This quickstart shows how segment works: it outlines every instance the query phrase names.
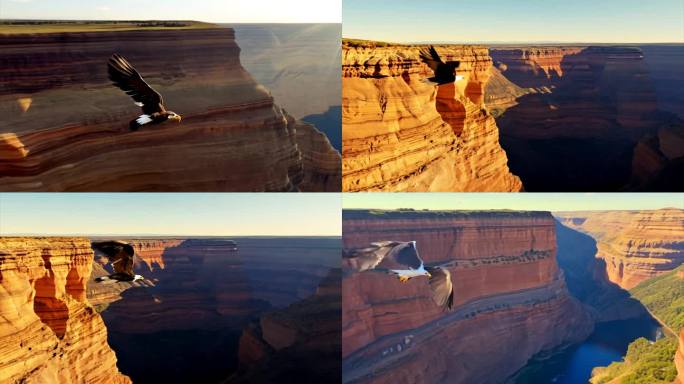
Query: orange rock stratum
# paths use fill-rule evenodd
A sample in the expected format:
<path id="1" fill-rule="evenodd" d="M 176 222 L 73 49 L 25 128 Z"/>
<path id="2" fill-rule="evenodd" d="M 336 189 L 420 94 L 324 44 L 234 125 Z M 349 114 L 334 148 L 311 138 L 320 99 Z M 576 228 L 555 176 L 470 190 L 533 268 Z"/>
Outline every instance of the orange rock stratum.
<path id="1" fill-rule="evenodd" d="M 343 191 L 519 191 L 523 188 L 520 179 L 508 171 L 506 154 L 500 146 L 498 130 L 494 119 L 485 108 L 484 99 L 485 88 L 491 75 L 492 61 L 485 46 L 446 46 L 437 48 L 445 60 L 461 60 L 461 65 L 456 74 L 463 76 L 462 80 L 437 87 L 421 80 L 432 75 L 431 70 L 418 59 L 419 46 L 356 46 L 346 43 L 343 47 L 342 79 L 343 147 L 342 177 Z M 510 101 L 499 101 L 504 104 Z"/>
<path id="2" fill-rule="evenodd" d="M 580 303 L 569 294 L 556 259 L 556 235 L 553 217 L 547 212 L 490 212 L 345 211 L 343 217 L 344 247 L 357 247 L 381 240 L 416 241 L 421 257 L 428 263 L 451 263 L 450 270 L 454 287 L 454 310 L 445 313 L 432 302 L 427 280 L 416 279 L 402 285 L 391 275 L 371 272 L 355 273 L 345 268 L 342 285 L 343 295 L 342 326 L 343 382 L 370 383 L 423 382 L 474 383 L 501 382 L 525 365 L 528 359 L 538 352 L 583 339 L 591 332 L 592 322 Z"/>
<path id="3" fill-rule="evenodd" d="M 588 234 L 596 240 L 598 250 L 596 256 L 605 260 L 606 268 L 605 272 L 609 280 L 625 289 L 634 287 L 644 280 L 674 269 L 684 261 L 684 209 L 670 208 L 650 211 L 604 211 L 582 212 L 562 212 L 555 214 L 563 224 Z"/>
<path id="4" fill-rule="evenodd" d="M 99 383 L 106 384 L 131 383 L 130 379 L 117 370 L 115 354 L 107 343 L 107 331 L 103 321 L 86 299 L 86 284 L 91 272 L 93 256 L 89 240 L 82 238 L 0 238 L 0 343 L 0 383 Z"/>
<path id="5" fill-rule="evenodd" d="M 127 31 L 0 36 L 0 116 L 0 190 L 23 191 L 340 191 L 340 156 L 325 137 L 312 126 L 298 122 L 277 104 L 267 90 L 256 82 L 240 63 L 240 50 L 231 27 L 192 30 Z M 183 116 L 182 122 L 146 127 L 136 132 L 129 132 L 128 122 L 140 114 L 140 109 L 107 79 L 107 58 L 114 53 L 124 55 L 163 97 L 167 108 Z"/>

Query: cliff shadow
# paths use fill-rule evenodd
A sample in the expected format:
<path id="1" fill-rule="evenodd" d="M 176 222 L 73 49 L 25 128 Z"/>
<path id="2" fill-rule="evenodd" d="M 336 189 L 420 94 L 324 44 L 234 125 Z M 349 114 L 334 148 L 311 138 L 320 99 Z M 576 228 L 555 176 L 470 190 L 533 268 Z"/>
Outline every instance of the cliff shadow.
<path id="1" fill-rule="evenodd" d="M 464 128 L 465 117 L 466 113 L 464 105 L 456 98 L 457 90 L 455 83 L 448 83 L 437 86 L 437 92 L 435 100 L 437 111 L 445 122 L 450 125 L 455 135 L 459 138 Z"/>
<path id="2" fill-rule="evenodd" d="M 230 384 L 247 383 L 332 383 L 339 382 L 341 374 L 341 268 L 332 268 L 320 283 L 315 294 L 310 297 L 292 304 L 286 308 L 265 313 L 260 319 L 249 324 L 244 330 L 240 343 L 240 368 L 225 382 Z"/>
<path id="3" fill-rule="evenodd" d="M 342 153 L 342 114 L 341 105 L 331 106 L 328 110 L 323 113 L 304 116 L 301 120 L 314 125 L 327 136 L 334 148 L 340 153 Z"/>
<path id="4" fill-rule="evenodd" d="M 594 317 L 598 322 L 634 318 L 645 316 L 649 316 L 647 310 L 638 300 L 634 299 L 628 291 L 609 281 L 606 272 L 605 260 L 596 258 L 597 248 L 596 242 L 591 236 L 570 228 L 555 219 L 558 250 L 557 257 L 559 266 L 564 272 L 566 283 L 571 294 L 584 304 L 589 307 Z"/>
<path id="5" fill-rule="evenodd" d="M 141 274 L 153 284 L 129 288 L 121 293 L 121 299 L 112 303 L 101 313 L 108 330 L 108 341 L 117 356 L 119 370 L 132 378 L 135 383 L 180 382 L 219 382 L 237 368 L 237 352 L 242 325 L 270 307 L 268 303 L 253 298 L 247 281 L 242 254 L 233 250 L 220 240 L 205 240 L 190 239 L 165 248 L 161 254 L 160 264 L 141 262 L 137 263 L 135 272 Z"/>
<path id="6" fill-rule="evenodd" d="M 121 300 L 111 303 L 102 314 L 108 329 L 108 342 L 117 355 L 119 369 L 137 383 L 176 382 L 221 382 L 234 373 L 241 364 L 243 336 L 247 324 L 261 324 L 262 316 L 300 303 L 299 297 L 312 297 L 323 276 L 307 276 L 304 259 L 300 265 L 287 260 L 292 252 L 306 260 L 305 244 L 276 239 L 260 240 L 240 239 L 237 252 L 224 240 L 202 239 L 189 239 L 164 249 L 161 255 L 162 268 L 150 269 L 147 263 L 140 263 L 136 273 L 142 273 L 153 285 L 132 288 L 121 293 Z M 276 325 L 276 334 L 282 331 L 286 339 L 289 332 Z M 293 319 L 285 324 L 298 323 Z M 311 264 L 318 265 L 318 261 L 312 260 Z M 278 253 L 277 246 L 284 248 Z"/>
<path id="7" fill-rule="evenodd" d="M 555 88 L 528 94 L 517 99 L 518 104 L 508 109 L 496 120 L 500 130 L 500 143 L 506 152 L 509 160 L 508 165 L 512 172 L 520 177 L 527 191 L 614 191 L 623 189 L 628 183 L 632 172 L 633 150 L 639 138 L 671 120 L 671 117 L 658 112 L 647 68 L 634 57 L 635 52 L 628 49 L 590 47 L 576 54 L 565 56 L 561 62 L 563 77 L 553 80 Z"/>

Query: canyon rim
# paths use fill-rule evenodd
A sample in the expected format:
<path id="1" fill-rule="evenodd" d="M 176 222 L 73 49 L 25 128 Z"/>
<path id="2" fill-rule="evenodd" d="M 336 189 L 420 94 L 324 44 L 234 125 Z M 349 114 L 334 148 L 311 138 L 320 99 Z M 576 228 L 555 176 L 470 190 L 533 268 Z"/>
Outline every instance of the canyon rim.
<path id="1" fill-rule="evenodd" d="M 2 20 L 0 24 L 0 82 L 0 114 L 0 191 L 109 191 L 117 192 L 140 191 L 340 191 L 340 154 L 329 141 L 339 135 L 339 123 L 325 121 L 322 132 L 304 119 L 338 106 L 340 101 L 329 96 L 336 91 L 327 84 L 340 78 L 334 58 L 339 57 L 339 24 L 313 25 L 288 25 L 279 29 L 261 25 L 243 25 L 233 28 L 224 25 L 187 21 L 145 22 L 75 22 Z M 166 107 L 182 115 L 182 122 L 147 125 L 132 133 L 127 123 L 141 113 L 140 109 L 107 78 L 107 60 L 114 52 L 127 58 L 149 84 L 162 95 Z M 274 49 L 273 41 L 289 42 L 293 33 L 300 44 L 297 50 Z M 331 56 L 325 60 L 311 61 L 312 52 Z M 252 65 L 255 61 L 279 63 L 279 67 Z M 274 87 L 273 93 L 254 78 L 262 78 Z M 241 62 L 250 63 L 252 75 Z M 243 51 L 241 37 L 249 47 Z"/>

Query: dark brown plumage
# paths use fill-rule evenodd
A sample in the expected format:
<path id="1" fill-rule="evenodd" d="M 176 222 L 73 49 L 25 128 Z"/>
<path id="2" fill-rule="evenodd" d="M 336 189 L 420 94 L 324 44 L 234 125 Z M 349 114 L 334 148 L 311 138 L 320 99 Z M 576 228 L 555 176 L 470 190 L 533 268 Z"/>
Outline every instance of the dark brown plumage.
<path id="1" fill-rule="evenodd" d="M 460 65 L 460 61 L 453 61 L 443 62 L 439 55 L 435 50 L 434 46 L 430 46 L 429 49 L 422 48 L 419 53 L 421 60 L 431 68 L 435 75 L 434 77 L 428 79 L 429 81 L 437 83 L 438 85 L 450 83 L 454 82 L 456 79 L 456 70 Z"/>
<path id="2" fill-rule="evenodd" d="M 167 111 L 164 106 L 162 96 L 149 85 L 126 59 L 118 54 L 115 54 L 110 57 L 108 64 L 108 69 L 109 79 L 119 88 L 132 97 L 136 104 L 142 108 L 143 114 L 137 118 L 131 121 L 129 126 L 131 130 L 136 130 L 146 124 L 157 124 L 170 120 L 181 121 L 181 116 L 172 111 Z"/>
<path id="3" fill-rule="evenodd" d="M 115 273 L 105 277 L 99 277 L 94 281 L 103 282 L 108 280 L 123 281 L 133 281 L 138 280 L 139 275 L 135 275 L 133 271 L 134 261 L 134 249 L 132 245 L 118 241 L 107 241 L 103 242 L 96 242 L 90 243 L 93 249 L 103 253 L 108 257 L 109 261 L 113 268 Z"/>

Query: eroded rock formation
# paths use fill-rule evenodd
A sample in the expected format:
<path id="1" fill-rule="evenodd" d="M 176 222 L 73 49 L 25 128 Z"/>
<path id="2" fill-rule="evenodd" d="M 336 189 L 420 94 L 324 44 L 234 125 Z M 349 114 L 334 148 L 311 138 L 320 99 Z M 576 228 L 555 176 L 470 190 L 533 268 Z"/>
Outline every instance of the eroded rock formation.
<path id="1" fill-rule="evenodd" d="M 610 281 L 625 289 L 630 289 L 644 280 L 671 270 L 684 263 L 684 209 L 670 208 L 650 211 L 604 211 L 582 212 L 560 212 L 555 214 L 564 225 L 586 233 L 596 240 L 597 251 L 596 257 L 605 261 L 605 274 Z"/>
<path id="2" fill-rule="evenodd" d="M 280 310 L 268 313 L 246 327 L 241 336 L 239 349 L 240 369 L 227 382 L 232 383 L 331 382 L 339 382 L 341 374 L 341 363 L 340 359 L 341 347 L 340 331 L 341 321 L 341 270 L 337 268 L 332 270 L 321 282 L 314 295 Z"/>
<path id="3" fill-rule="evenodd" d="M 592 322 L 578 301 L 569 294 L 556 260 L 556 242 L 554 220 L 548 212 L 528 212 L 484 211 L 480 212 L 362 211 L 351 210 L 343 213 L 344 247 L 358 247 L 380 240 L 416 241 L 421 257 L 428 263 L 448 263 L 454 285 L 454 310 L 445 313 L 432 302 L 427 280 L 415 279 L 400 285 L 393 276 L 372 272 L 354 273 L 347 269 L 343 277 L 342 347 L 343 359 L 343 382 L 374 383 L 405 382 L 445 382 L 454 383 L 501 382 L 520 368 L 536 353 L 567 343 L 581 340 L 591 332 Z"/>
<path id="4" fill-rule="evenodd" d="M 0 70 L 0 112 L 3 116 L 0 129 L 0 159 L 0 190 L 23 191 L 285 191 L 299 190 L 339 191 L 339 154 L 312 126 L 301 126 L 274 102 L 268 91 L 254 81 L 241 65 L 233 30 L 228 27 L 192 30 L 129 31 L 27 35 L 5 35 L 0 38 L 0 59 L 4 64 Z M 166 106 L 183 116 L 183 122 L 146 127 L 136 132 L 129 132 L 128 122 L 140 114 L 140 109 L 107 79 L 106 62 L 113 52 L 126 56 L 151 85 L 163 95 Z"/>
<path id="5" fill-rule="evenodd" d="M 418 59 L 419 46 L 388 46 L 378 47 L 356 46 L 346 43 L 343 47 L 342 83 L 343 157 L 343 191 L 518 191 L 523 189 L 519 179 L 508 171 L 506 155 L 499 145 L 498 129 L 494 120 L 484 106 L 484 95 L 492 64 L 486 48 L 477 46 L 451 46 L 437 47 L 444 59 L 462 61 L 458 73 L 464 79 L 437 87 L 422 80 L 433 75 L 429 68 Z"/>
<path id="6" fill-rule="evenodd" d="M 0 383 L 131 383 L 130 379 L 119 372 L 116 365 L 117 359 L 107 342 L 107 330 L 102 319 L 86 299 L 86 282 L 90 277 L 93 255 L 89 240 L 84 238 L 0 238 L 0 364 Z"/>
<path id="7" fill-rule="evenodd" d="M 279 310 L 312 295 L 332 267 L 339 267 L 339 239 L 329 238 L 314 239 L 292 238 L 236 238 L 238 249 L 224 239 L 216 238 L 192 238 L 188 239 L 125 239 L 135 247 L 136 255 L 134 272 L 146 278 L 140 282 L 89 286 L 89 294 L 96 294 L 100 302 L 101 313 L 109 331 L 109 342 L 120 358 L 119 367 L 135 381 L 184 381 L 219 382 L 237 369 L 239 341 L 244 327 L 254 319 L 266 312 Z M 107 260 L 100 259 L 97 264 L 105 270 Z M 284 341 L 292 333 L 284 332 Z M 104 293 L 110 286 L 113 292 Z M 170 360 L 176 361 L 171 368 Z"/>
<path id="8" fill-rule="evenodd" d="M 649 153 L 633 154 L 638 142 L 647 135 L 655 135 L 659 128 L 678 121 L 673 114 L 658 109 L 656 90 L 642 51 L 635 47 L 574 47 L 548 48 L 536 47 L 514 48 L 495 47 L 491 49 L 491 55 L 502 70 L 502 74 L 518 86 L 532 88 L 533 92 L 517 98 L 517 105 L 510 107 L 497 120 L 501 135 L 501 144 L 506 151 L 511 171 L 520 176 L 528 191 L 613 191 L 626 188 L 639 189 L 654 189 L 646 183 L 630 182 L 632 173 L 643 180 L 645 171 L 650 172 L 647 178 L 660 177 Z"/>

